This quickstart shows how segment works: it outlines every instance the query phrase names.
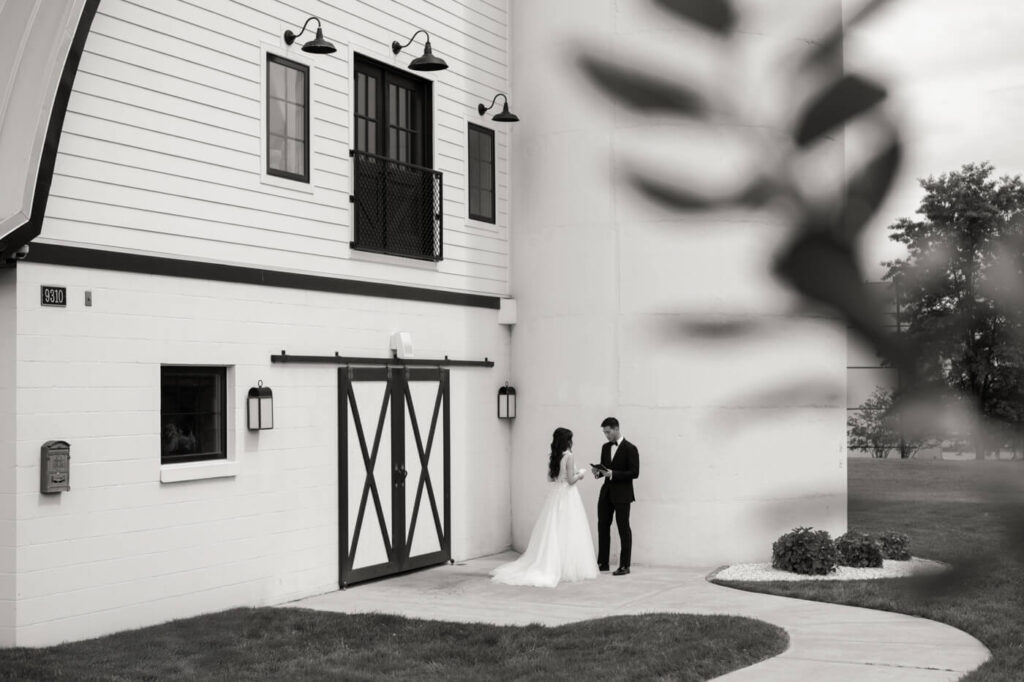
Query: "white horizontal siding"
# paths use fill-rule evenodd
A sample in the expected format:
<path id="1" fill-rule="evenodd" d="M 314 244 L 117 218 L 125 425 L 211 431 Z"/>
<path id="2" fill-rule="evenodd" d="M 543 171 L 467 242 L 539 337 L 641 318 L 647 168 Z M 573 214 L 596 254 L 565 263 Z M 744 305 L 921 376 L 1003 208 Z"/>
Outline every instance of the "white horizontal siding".
<path id="1" fill-rule="evenodd" d="M 94 21 L 68 109 L 41 240 L 52 242 L 498 295 L 508 292 L 508 129 L 496 126 L 496 225 L 483 224 L 466 219 L 466 122 L 491 123 L 477 115 L 476 104 L 508 90 L 507 9 L 504 3 L 443 0 L 374 3 L 351 0 L 316 6 L 327 36 L 340 50 L 331 56 L 300 54 L 313 64 L 311 191 L 300 191 L 261 182 L 261 111 L 263 106 L 261 44 L 284 48 L 281 35 L 287 27 L 296 31 L 311 10 L 297 2 L 220 0 L 206 4 L 184 0 L 150 3 L 139 0 L 104 0 Z M 451 65 L 434 80 L 434 167 L 443 173 L 444 261 L 431 268 L 395 259 L 367 259 L 351 251 L 350 77 L 352 54 L 369 50 L 371 58 L 386 59 L 392 39 L 407 40 L 418 27 L 430 32 L 434 51 Z M 422 36 L 392 62 L 403 66 L 422 49 Z"/>

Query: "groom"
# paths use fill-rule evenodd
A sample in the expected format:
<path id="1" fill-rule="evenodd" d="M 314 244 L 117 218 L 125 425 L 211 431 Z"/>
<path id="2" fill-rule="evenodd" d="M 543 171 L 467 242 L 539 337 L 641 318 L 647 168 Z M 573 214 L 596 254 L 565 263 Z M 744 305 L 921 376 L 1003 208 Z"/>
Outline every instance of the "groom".
<path id="1" fill-rule="evenodd" d="M 598 504 L 598 564 L 601 571 L 609 570 L 610 531 L 613 514 L 617 524 L 621 547 L 619 565 L 613 576 L 628 575 L 630 570 L 632 536 L 629 521 L 630 505 L 635 499 L 632 481 L 639 476 L 639 456 L 637 447 L 622 437 L 618 420 L 611 416 L 600 423 L 607 442 L 602 447 L 600 463 L 605 469 L 593 468 L 595 478 L 602 477 L 606 479 L 600 490 Z"/>

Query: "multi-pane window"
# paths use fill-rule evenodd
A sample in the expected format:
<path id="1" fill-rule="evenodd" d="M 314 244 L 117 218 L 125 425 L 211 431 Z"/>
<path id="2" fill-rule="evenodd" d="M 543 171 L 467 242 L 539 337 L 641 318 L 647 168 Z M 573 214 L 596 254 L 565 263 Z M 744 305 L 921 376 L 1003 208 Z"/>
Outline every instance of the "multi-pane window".
<path id="1" fill-rule="evenodd" d="M 273 54 L 267 54 L 267 173 L 304 182 L 309 182 L 309 70 L 307 66 L 283 58 Z"/>
<path id="2" fill-rule="evenodd" d="M 468 138 L 468 164 L 469 218 L 490 223 L 495 223 L 495 174 L 494 151 L 494 131 L 469 123 Z"/>
<path id="3" fill-rule="evenodd" d="M 355 150 L 387 157 L 400 162 L 426 167 L 432 166 L 430 123 L 430 82 L 367 59 L 357 57 L 355 67 Z"/>
<path id="4" fill-rule="evenodd" d="M 357 55 L 354 62 L 354 126 L 352 203 L 354 207 L 352 249 L 436 261 L 443 259 L 442 173 L 432 169 L 431 82 Z"/>
<path id="5" fill-rule="evenodd" d="M 378 112 L 378 93 L 380 77 L 377 69 L 365 69 L 355 71 L 356 84 L 355 105 L 355 130 L 356 134 L 355 149 L 378 155 L 378 128 L 380 116 Z"/>
<path id="6" fill-rule="evenodd" d="M 166 464 L 190 461 L 226 458 L 226 367 L 200 367 L 162 366 L 161 371 L 161 463 Z"/>

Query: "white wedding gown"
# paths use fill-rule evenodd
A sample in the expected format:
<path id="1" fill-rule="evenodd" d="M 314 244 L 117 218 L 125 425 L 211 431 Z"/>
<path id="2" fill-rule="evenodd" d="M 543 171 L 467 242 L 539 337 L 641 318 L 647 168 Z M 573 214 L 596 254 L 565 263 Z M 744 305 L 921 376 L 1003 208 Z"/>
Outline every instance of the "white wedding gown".
<path id="1" fill-rule="evenodd" d="M 556 587 L 560 581 L 572 582 L 596 578 L 598 573 L 590 526 L 580 494 L 575 484 L 568 483 L 574 473 L 571 453 L 562 456 L 559 478 L 553 482 L 534 526 L 525 552 L 516 560 L 498 567 L 491 572 L 493 581 L 505 584 L 544 587 Z"/>

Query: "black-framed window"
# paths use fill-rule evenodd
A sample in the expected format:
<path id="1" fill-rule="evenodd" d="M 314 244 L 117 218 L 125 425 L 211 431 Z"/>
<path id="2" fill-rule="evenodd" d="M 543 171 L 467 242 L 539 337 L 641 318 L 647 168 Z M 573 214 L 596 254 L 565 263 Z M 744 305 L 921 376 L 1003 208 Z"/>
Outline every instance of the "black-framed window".
<path id="1" fill-rule="evenodd" d="M 267 115 L 266 148 L 267 174 L 309 183 L 309 70 L 308 66 L 271 54 L 267 54 Z"/>
<path id="2" fill-rule="evenodd" d="M 355 150 L 386 157 L 401 162 L 432 169 L 432 139 L 431 82 L 356 54 L 354 67 L 355 73 Z"/>
<path id="3" fill-rule="evenodd" d="M 468 214 L 470 219 L 491 223 L 495 223 L 495 164 L 494 131 L 471 123 L 468 128 L 468 171 L 469 175 L 468 188 Z"/>
<path id="4" fill-rule="evenodd" d="M 161 464 L 226 458 L 227 427 L 226 418 L 226 367 L 184 366 L 162 366 L 161 371 Z"/>
<path id="5" fill-rule="evenodd" d="M 436 262 L 443 259 L 443 219 L 442 174 L 432 169 L 432 82 L 357 55 L 354 61 L 354 144 L 350 154 L 353 159 L 352 203 L 354 208 L 352 249 Z"/>

